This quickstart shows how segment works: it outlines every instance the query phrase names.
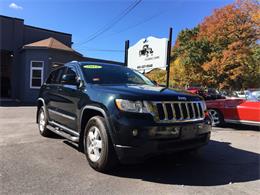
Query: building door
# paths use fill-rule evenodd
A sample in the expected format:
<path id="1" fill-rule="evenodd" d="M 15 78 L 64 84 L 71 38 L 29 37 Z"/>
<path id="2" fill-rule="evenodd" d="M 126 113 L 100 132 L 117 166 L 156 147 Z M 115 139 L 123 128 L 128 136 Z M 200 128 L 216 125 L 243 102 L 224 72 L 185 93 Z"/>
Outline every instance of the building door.
<path id="1" fill-rule="evenodd" d="M 0 98 L 10 98 L 11 96 L 11 72 L 12 60 L 13 56 L 11 52 L 9 51 L 1 50 L 0 62 L 0 87 L 1 89 L 0 94 Z"/>

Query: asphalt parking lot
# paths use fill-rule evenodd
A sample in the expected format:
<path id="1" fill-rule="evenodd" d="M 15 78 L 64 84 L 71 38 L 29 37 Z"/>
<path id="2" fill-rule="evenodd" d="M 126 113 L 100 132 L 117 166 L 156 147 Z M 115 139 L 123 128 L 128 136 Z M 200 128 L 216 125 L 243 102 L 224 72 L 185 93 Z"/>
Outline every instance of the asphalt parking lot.
<path id="1" fill-rule="evenodd" d="M 117 170 L 109 174 L 104 174 L 96 172 L 89 166 L 83 153 L 78 152 L 75 146 L 60 137 L 46 138 L 40 136 L 35 121 L 35 107 L 0 107 L 0 194 L 237 194 L 260 194 L 260 171 L 259 167 L 260 157 L 260 131 L 256 128 L 245 126 L 230 126 L 223 128 L 214 128 L 212 132 L 212 137 L 209 144 L 200 150 L 199 154 L 185 155 L 180 155 L 176 154 L 171 157 L 161 157 L 149 160 L 143 164 L 122 166 Z"/>

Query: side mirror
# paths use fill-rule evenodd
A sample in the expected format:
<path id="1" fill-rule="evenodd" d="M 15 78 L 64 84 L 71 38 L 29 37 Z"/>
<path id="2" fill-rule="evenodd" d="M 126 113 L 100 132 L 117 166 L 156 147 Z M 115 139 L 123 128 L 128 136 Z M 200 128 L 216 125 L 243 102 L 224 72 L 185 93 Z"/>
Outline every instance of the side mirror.
<path id="1" fill-rule="evenodd" d="M 76 75 L 74 74 L 64 74 L 62 77 L 61 82 L 62 84 L 73 85 L 77 85 L 78 87 L 79 83 L 77 79 L 76 80 Z"/>

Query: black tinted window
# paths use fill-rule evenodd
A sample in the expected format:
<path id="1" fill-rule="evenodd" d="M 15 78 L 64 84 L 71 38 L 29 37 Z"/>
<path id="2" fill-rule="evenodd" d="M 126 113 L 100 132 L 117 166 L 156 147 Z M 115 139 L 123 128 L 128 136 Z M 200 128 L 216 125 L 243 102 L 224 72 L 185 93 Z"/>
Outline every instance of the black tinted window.
<path id="1" fill-rule="evenodd" d="M 51 72 L 51 73 L 48 78 L 46 82 L 48 84 L 53 84 L 55 79 L 55 75 L 56 71 L 55 71 Z"/>
<path id="2" fill-rule="evenodd" d="M 61 77 L 61 83 L 64 84 L 71 84 L 75 85 L 76 83 L 77 75 L 75 67 L 68 67 L 65 73 L 64 71 Z M 69 83 L 65 81 L 63 82 L 62 80 L 66 77 L 62 77 L 64 76 L 66 75 L 68 76 L 72 79 L 74 79 L 70 81 L 72 82 Z"/>
<path id="3" fill-rule="evenodd" d="M 61 79 L 61 77 L 64 72 L 66 68 L 64 67 L 53 71 L 50 75 L 46 82 L 48 84 L 59 84 Z"/>
<path id="4" fill-rule="evenodd" d="M 66 75 L 67 74 L 75 75 L 75 78 L 77 76 L 76 71 L 77 70 L 73 67 L 68 67 Z"/>
<path id="5" fill-rule="evenodd" d="M 64 67 L 65 68 L 60 68 L 58 71 L 57 76 L 55 80 L 55 83 L 58 84 L 60 83 L 62 76 L 65 72 L 66 68 Z"/>

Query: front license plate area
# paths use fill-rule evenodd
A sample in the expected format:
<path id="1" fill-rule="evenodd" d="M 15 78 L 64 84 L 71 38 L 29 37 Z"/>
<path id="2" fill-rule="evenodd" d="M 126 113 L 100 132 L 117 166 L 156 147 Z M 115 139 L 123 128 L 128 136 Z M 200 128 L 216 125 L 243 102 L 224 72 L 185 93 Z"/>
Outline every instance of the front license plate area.
<path id="1" fill-rule="evenodd" d="M 196 137 L 197 131 L 197 130 L 196 126 L 186 126 L 182 127 L 181 131 L 181 135 L 182 139 L 190 139 Z"/>
<path id="2" fill-rule="evenodd" d="M 164 128 L 159 128 L 156 132 L 155 136 L 158 138 L 178 138 L 180 134 L 180 127 L 162 127 Z"/>

